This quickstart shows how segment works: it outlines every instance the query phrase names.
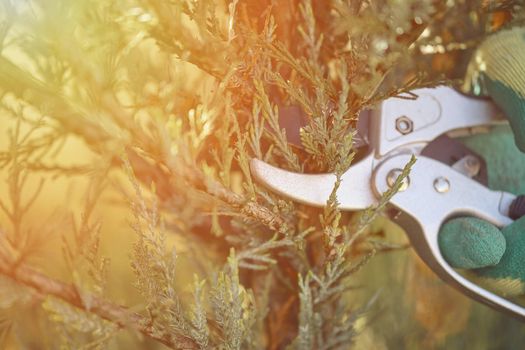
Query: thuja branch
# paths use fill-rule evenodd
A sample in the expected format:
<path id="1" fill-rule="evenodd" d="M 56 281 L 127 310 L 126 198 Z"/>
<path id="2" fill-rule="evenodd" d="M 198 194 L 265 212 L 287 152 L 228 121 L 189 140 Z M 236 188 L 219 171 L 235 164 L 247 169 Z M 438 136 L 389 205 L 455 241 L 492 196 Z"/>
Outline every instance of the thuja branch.
<path id="1" fill-rule="evenodd" d="M 110 138 L 106 130 L 96 123 L 91 122 L 88 118 L 85 118 L 66 101 L 55 96 L 45 84 L 32 77 L 4 57 L 0 57 L 0 76 L 4 81 L 13 82 L 11 89 L 21 95 L 23 91 L 29 90 L 33 92 L 33 98 L 38 105 L 47 99 L 57 102 L 56 113 L 52 114 L 54 119 L 61 124 L 64 130 L 79 137 L 95 152 L 104 152 L 103 144 Z M 198 169 L 190 169 L 190 182 L 198 188 L 202 188 L 208 193 L 227 203 L 233 207 L 241 210 L 247 215 L 252 217 L 271 229 L 283 233 L 287 228 L 283 219 L 255 201 L 247 201 L 241 196 L 223 186 L 218 182 L 207 179 Z M 148 181 L 151 180 L 151 174 L 160 174 L 156 166 L 142 160 L 134 151 L 130 150 L 128 155 L 134 169 L 138 166 L 144 169 L 144 174 L 150 174 Z M 122 122 L 122 117 L 125 113 L 112 102 L 108 112 L 126 128 L 130 127 L 131 123 Z M 120 162 L 118 157 L 113 157 L 113 163 L 118 166 Z M 170 183 L 165 179 L 158 178 L 163 183 Z M 135 131 L 134 136 L 141 135 Z M 168 188 L 166 193 L 172 192 Z M 169 174 L 161 174 L 165 176 Z"/>
<path id="2" fill-rule="evenodd" d="M 155 329 L 151 326 L 148 319 L 139 314 L 131 312 L 125 307 L 108 301 L 93 295 L 89 296 L 90 303 L 89 307 L 85 305 L 77 290 L 73 285 L 62 282 L 45 275 L 24 264 L 16 265 L 9 263 L 6 258 L 0 256 L 0 274 L 8 277 L 20 284 L 31 288 L 37 292 L 39 297 L 51 296 L 59 299 L 73 306 L 90 313 L 94 314 L 103 319 L 109 321 L 122 328 L 129 328 L 134 330 L 149 338 L 153 339 L 163 344 L 172 349 L 197 349 L 198 347 L 193 340 L 179 335 L 175 335 Z"/>
<path id="3" fill-rule="evenodd" d="M 236 209 L 240 209 L 244 214 L 255 219 L 272 230 L 282 233 L 286 231 L 287 225 L 284 219 L 264 206 L 253 200 L 247 200 L 242 196 L 234 192 L 218 182 L 206 176 L 196 167 L 187 166 L 186 169 L 172 169 L 175 171 L 189 182 L 193 186 L 226 203 L 230 206 Z M 142 178 L 140 174 L 156 174 L 160 177 L 164 177 L 175 176 L 175 174 L 164 173 L 158 169 L 156 165 L 146 162 L 144 159 L 131 149 L 128 149 L 127 155 L 131 165 L 139 180 L 145 183 L 151 178 L 146 179 Z M 157 193 L 170 193 L 170 188 L 161 188 L 160 184 L 169 184 L 168 179 L 157 178 Z"/>
<path id="4" fill-rule="evenodd" d="M 282 217 L 274 213 L 264 206 L 263 206 L 252 200 L 247 201 L 240 195 L 228 189 L 218 182 L 202 179 L 206 187 L 206 191 L 213 196 L 218 198 L 235 208 L 240 209 L 244 214 L 257 220 L 269 228 L 278 232 L 282 233 L 287 230 L 287 226 Z"/>

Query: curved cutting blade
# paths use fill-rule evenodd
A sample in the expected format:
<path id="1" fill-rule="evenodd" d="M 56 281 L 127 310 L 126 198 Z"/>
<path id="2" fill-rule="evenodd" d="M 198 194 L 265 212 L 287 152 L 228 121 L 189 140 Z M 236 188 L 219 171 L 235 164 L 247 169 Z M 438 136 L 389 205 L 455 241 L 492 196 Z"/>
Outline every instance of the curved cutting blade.
<path id="1" fill-rule="evenodd" d="M 296 201 L 306 204 L 319 207 L 325 206 L 334 187 L 336 179 L 335 174 L 303 174 L 291 172 L 272 166 L 258 159 L 253 159 L 250 164 L 252 175 L 263 185 L 272 191 Z M 343 175 L 340 187 L 337 192 L 337 197 L 339 204 L 339 208 L 345 210 L 354 210 L 365 209 L 376 202 L 376 198 L 372 190 L 371 183 L 373 164 L 373 157 L 370 155 L 354 165 Z"/>

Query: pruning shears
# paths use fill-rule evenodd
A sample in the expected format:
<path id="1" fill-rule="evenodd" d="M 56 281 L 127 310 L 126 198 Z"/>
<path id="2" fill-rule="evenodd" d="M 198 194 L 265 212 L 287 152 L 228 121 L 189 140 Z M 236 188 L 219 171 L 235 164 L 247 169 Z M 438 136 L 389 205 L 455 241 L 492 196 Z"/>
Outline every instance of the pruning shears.
<path id="1" fill-rule="evenodd" d="M 486 166 L 483 159 L 452 138 L 459 135 L 467 135 L 490 130 L 493 126 L 506 122 L 501 111 L 489 100 L 467 96 L 450 87 L 440 86 L 434 88 L 417 89 L 411 92 L 418 98 L 409 99 L 392 97 L 384 101 L 359 123 L 357 132 L 361 143 L 368 146 L 364 156 L 354 164 L 342 175 L 337 195 L 340 210 L 361 210 L 377 204 L 383 193 L 393 185 L 412 156 L 416 156 L 417 160 L 397 193 L 389 200 L 389 206 L 395 207 L 397 214 L 393 218 L 407 233 L 415 250 L 426 264 L 442 279 L 473 299 L 515 316 L 525 322 L 525 308 L 470 281 L 448 264 L 439 249 L 438 238 L 440 227 L 450 218 L 460 216 L 471 216 L 483 219 L 499 227 L 507 226 L 513 222 L 511 208 L 516 196 L 506 192 L 490 190 L 487 186 Z M 319 207 L 325 206 L 333 189 L 337 177 L 333 174 L 303 174 L 290 172 L 270 165 L 254 158 L 251 163 L 252 174 L 263 185 L 272 191 L 298 202 Z"/>

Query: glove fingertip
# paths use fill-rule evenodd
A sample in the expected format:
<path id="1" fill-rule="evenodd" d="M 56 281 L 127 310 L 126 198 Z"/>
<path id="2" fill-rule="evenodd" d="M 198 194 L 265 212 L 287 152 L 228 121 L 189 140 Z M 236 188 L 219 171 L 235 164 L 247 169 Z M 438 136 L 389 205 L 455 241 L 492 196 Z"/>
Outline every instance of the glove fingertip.
<path id="1" fill-rule="evenodd" d="M 497 266 L 488 267 L 480 270 L 477 272 L 481 275 L 495 279 L 503 279 L 518 280 L 525 284 L 525 217 L 523 217 L 503 229 L 502 233 L 506 241 L 508 246 L 501 260 Z"/>
<path id="2" fill-rule="evenodd" d="M 506 241 L 500 230 L 495 226 L 483 220 L 467 217 L 452 219 L 443 225 L 438 237 L 439 245 L 444 258 L 452 267 L 462 269 L 473 269 L 491 266 L 498 264 L 505 252 L 506 248 Z"/>

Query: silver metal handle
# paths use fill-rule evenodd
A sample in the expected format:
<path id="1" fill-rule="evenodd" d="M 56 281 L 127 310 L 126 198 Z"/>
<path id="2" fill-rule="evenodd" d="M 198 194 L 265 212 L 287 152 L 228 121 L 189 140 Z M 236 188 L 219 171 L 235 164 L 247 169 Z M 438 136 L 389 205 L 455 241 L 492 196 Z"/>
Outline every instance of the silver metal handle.
<path id="1" fill-rule="evenodd" d="M 513 222 L 507 215 L 509 207 L 515 196 L 504 192 L 492 191 L 460 173 L 453 170 L 445 164 L 426 157 L 419 157 L 413 167 L 409 177 L 409 184 L 407 190 L 397 193 L 389 203 L 403 211 L 398 220 L 409 236 L 413 246 L 418 254 L 425 262 L 441 279 L 455 287 L 468 296 L 489 306 L 517 317 L 525 322 L 525 308 L 479 286 L 465 278 L 451 267 L 444 259 L 438 246 L 438 235 L 440 228 L 444 222 L 452 217 L 466 215 L 486 220 L 497 226 L 502 227 Z M 404 167 L 410 159 L 411 155 L 398 155 L 386 160 L 377 167 L 373 181 L 378 195 L 382 193 L 388 189 L 388 177 L 391 172 Z"/>

